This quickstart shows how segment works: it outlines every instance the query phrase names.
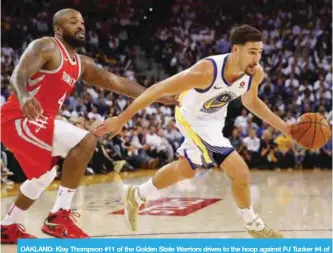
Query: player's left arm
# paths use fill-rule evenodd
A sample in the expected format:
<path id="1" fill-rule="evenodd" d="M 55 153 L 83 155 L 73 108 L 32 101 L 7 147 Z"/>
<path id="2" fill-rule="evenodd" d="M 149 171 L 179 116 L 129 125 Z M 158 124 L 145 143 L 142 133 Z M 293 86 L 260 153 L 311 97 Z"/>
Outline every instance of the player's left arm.
<path id="1" fill-rule="evenodd" d="M 265 103 L 259 98 L 258 93 L 259 84 L 261 83 L 264 77 L 264 73 L 262 68 L 263 67 L 259 66 L 255 73 L 253 77 L 251 86 L 249 91 L 242 96 L 241 99 L 244 106 L 250 111 L 258 117 L 276 129 L 287 135 L 290 135 L 290 128 L 287 123 L 271 111 Z"/>
<path id="2" fill-rule="evenodd" d="M 133 98 L 137 97 L 146 90 L 144 87 L 131 80 L 119 76 L 111 73 L 100 67 L 90 58 L 84 55 L 80 55 L 82 70 L 81 78 L 88 83 L 97 87 L 112 91 L 117 93 L 123 95 Z M 160 99 L 159 98 L 159 102 L 172 105 L 177 103 L 176 99 L 172 97 L 164 97 Z"/>

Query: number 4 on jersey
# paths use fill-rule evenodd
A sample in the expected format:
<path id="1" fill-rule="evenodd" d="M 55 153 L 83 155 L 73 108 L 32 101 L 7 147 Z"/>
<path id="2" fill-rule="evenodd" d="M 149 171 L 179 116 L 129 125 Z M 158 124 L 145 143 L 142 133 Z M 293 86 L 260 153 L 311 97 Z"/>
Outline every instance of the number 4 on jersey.
<path id="1" fill-rule="evenodd" d="M 66 95 L 66 91 L 63 96 L 60 98 L 58 102 L 59 106 L 59 110 L 60 110 L 65 100 L 67 93 Z"/>

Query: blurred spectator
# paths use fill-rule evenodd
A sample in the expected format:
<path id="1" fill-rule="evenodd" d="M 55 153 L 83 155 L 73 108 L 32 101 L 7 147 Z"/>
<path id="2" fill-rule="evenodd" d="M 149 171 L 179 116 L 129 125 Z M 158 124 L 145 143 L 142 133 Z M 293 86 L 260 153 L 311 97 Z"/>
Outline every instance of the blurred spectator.
<path id="1" fill-rule="evenodd" d="M 248 153 L 250 156 L 250 162 L 249 166 L 254 169 L 257 165 L 258 167 L 259 157 L 260 144 L 260 140 L 257 136 L 257 134 L 256 129 L 253 128 L 249 130 L 249 136 L 244 138 L 243 142 L 247 149 Z"/>
<path id="2" fill-rule="evenodd" d="M 149 154 L 153 157 L 158 158 L 162 161 L 163 164 L 171 161 L 174 157 L 174 155 L 172 147 L 163 135 L 163 131 L 158 131 L 155 126 L 150 126 L 149 131 L 146 135 L 145 140 L 146 144 L 148 144 L 150 148 L 149 150 Z"/>
<path id="3" fill-rule="evenodd" d="M 276 159 L 277 157 L 277 167 L 283 169 L 289 169 L 293 168 L 294 164 L 294 156 L 292 148 L 292 140 L 287 136 L 283 134 L 280 134 L 275 140 L 275 142 L 277 146 Z"/>
<path id="4" fill-rule="evenodd" d="M 236 128 L 235 127 L 232 131 L 232 134 L 230 138 L 229 139 L 232 146 L 239 152 L 240 152 L 241 147 L 242 143 L 242 139 L 241 141 L 239 130 Z"/>
<path id="5" fill-rule="evenodd" d="M 7 166 L 8 166 L 8 160 L 7 155 L 5 151 L 1 151 L 0 165 L 1 169 L 1 183 L 5 185 L 7 189 L 12 187 L 14 183 L 14 182 L 8 179 L 8 176 L 12 176 L 15 174 L 9 170 Z"/>
<path id="6" fill-rule="evenodd" d="M 164 135 L 165 137 L 169 142 L 172 146 L 174 150 L 175 152 L 177 148 L 179 148 L 184 138 L 183 137 L 176 127 L 175 123 L 174 121 L 170 121 L 167 125 L 166 130 L 165 128 Z"/>
<path id="7" fill-rule="evenodd" d="M 275 155 L 275 150 L 276 146 L 272 139 L 271 133 L 269 130 L 265 130 L 260 141 L 260 167 L 263 168 L 267 168 L 271 169 L 275 168 L 276 162 L 277 164 L 277 159 Z"/>
<path id="8" fill-rule="evenodd" d="M 321 162 L 320 167 L 323 168 L 332 168 L 332 138 L 330 138 L 326 144 L 322 147 L 320 151 L 321 151 L 321 157 L 319 158 Z"/>

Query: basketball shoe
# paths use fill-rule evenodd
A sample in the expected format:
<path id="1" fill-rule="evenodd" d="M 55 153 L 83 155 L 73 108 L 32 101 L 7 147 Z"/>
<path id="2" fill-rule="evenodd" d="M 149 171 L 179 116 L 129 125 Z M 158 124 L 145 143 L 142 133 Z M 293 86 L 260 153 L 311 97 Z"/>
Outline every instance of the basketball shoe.
<path id="1" fill-rule="evenodd" d="M 132 231 L 136 231 L 137 229 L 137 221 L 138 211 L 141 205 L 142 204 L 146 202 L 146 200 L 143 200 L 139 195 L 138 191 L 138 187 L 130 186 L 126 186 L 125 189 L 125 197 L 124 201 L 125 205 L 124 212 L 125 219 L 130 226 L 130 227 Z"/>
<path id="2" fill-rule="evenodd" d="M 50 213 L 48 217 L 45 220 L 42 230 L 45 233 L 58 238 L 89 238 L 89 236 L 74 223 L 76 223 L 76 219 L 74 218 L 79 218 L 80 214 L 76 212 L 74 212 L 70 210 L 66 210 L 60 209 L 60 210 L 54 213 Z"/>
<path id="3" fill-rule="evenodd" d="M 251 222 L 246 224 L 245 226 L 247 230 L 248 233 L 254 238 L 283 238 L 283 236 L 280 232 L 269 227 L 265 224 L 259 216 L 258 216 Z"/>
<path id="4" fill-rule="evenodd" d="M 20 224 L 13 224 L 9 225 L 1 225 L 1 244 L 17 244 L 18 239 L 25 239 L 32 238 L 36 238 L 36 237 L 26 232 L 24 226 Z"/>

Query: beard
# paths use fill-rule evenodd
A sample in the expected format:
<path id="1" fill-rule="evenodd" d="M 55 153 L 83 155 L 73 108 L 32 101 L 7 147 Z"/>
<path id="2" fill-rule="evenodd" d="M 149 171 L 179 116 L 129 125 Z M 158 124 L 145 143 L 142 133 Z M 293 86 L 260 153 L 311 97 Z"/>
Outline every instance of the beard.
<path id="1" fill-rule="evenodd" d="M 75 37 L 71 35 L 67 34 L 63 34 L 63 39 L 66 43 L 75 48 L 77 48 L 85 45 L 85 41 L 84 39 L 82 40 L 78 39 Z"/>

